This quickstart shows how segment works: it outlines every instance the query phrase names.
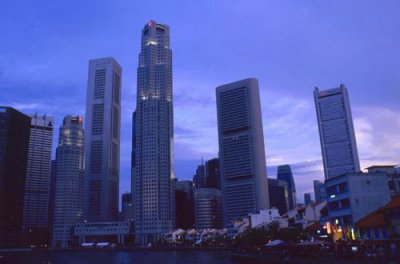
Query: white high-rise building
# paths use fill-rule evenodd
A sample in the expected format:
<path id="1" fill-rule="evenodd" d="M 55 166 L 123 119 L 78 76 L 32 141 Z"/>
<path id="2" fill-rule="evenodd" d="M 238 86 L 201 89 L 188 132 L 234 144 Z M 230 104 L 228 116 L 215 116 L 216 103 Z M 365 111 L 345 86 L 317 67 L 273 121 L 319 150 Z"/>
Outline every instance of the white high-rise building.
<path id="1" fill-rule="evenodd" d="M 142 30 L 141 49 L 139 56 L 139 64 L 137 72 L 137 102 L 134 127 L 135 131 L 134 143 L 135 159 L 133 178 L 133 191 L 135 214 L 135 230 L 136 244 L 156 243 L 162 234 L 169 232 L 174 228 L 175 208 L 174 190 L 173 139 L 173 98 L 172 75 L 172 52 L 170 48 L 169 26 L 153 21 L 149 21 Z"/>
<path id="2" fill-rule="evenodd" d="M 90 222 L 109 221 L 118 221 L 119 181 L 120 149 L 121 83 L 122 68 L 115 59 L 109 58 L 94 59 L 89 61 L 88 83 L 86 107 L 85 140 L 85 174 L 84 205 L 84 219 Z"/>
<path id="3" fill-rule="evenodd" d="M 83 120 L 81 116 L 72 116 L 68 115 L 63 119 L 63 124 L 60 128 L 59 140 L 59 144 L 56 151 L 56 174 L 55 195 L 53 225 L 52 248 L 67 248 L 73 246 L 74 236 L 74 228 L 77 223 L 83 221 L 83 201 L 84 175 L 84 143 Z"/>
<path id="4" fill-rule="evenodd" d="M 268 186 L 266 172 L 266 165 L 263 132 L 260 100 L 258 84 L 258 79 L 251 78 L 220 86 L 216 88 L 219 143 L 220 172 L 223 197 L 223 210 L 224 224 L 227 225 L 230 221 L 247 216 L 250 213 L 255 213 L 260 210 L 269 208 Z"/>
<path id="5" fill-rule="evenodd" d="M 347 173 L 355 173 L 360 171 L 360 167 L 353 124 L 349 98 L 346 87 L 340 84 L 340 87 L 321 91 L 316 87 L 314 93 L 315 104 L 317 116 L 323 162 L 325 174 L 325 179 L 327 179 Z"/>

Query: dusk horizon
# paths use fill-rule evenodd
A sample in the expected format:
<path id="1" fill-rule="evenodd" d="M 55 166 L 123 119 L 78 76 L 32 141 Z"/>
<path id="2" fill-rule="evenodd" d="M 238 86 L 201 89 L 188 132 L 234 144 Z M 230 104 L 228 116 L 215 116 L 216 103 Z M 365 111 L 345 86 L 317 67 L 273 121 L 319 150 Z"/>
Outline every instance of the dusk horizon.
<path id="1" fill-rule="evenodd" d="M 5 4 L 0 13 L 5 19 L 0 28 L 3 40 L 0 49 L 0 83 L 2 87 L 0 105 L 12 107 L 22 112 L 45 114 L 54 117 L 53 159 L 58 140 L 59 128 L 65 115 L 85 115 L 85 110 L 89 60 L 112 56 L 122 65 L 120 195 L 131 190 L 132 113 L 136 107 L 136 77 L 141 29 L 150 20 L 168 24 L 171 29 L 171 47 L 173 54 L 174 123 L 175 173 L 179 180 L 191 179 L 202 160 L 218 157 L 217 111 L 215 90 L 217 86 L 251 77 L 258 78 L 259 84 L 268 178 L 276 178 L 276 167 L 285 164 L 291 165 L 297 190 L 297 199 L 302 202 L 304 193 L 313 191 L 313 180 L 323 180 L 324 176 L 313 92 L 315 87 L 324 90 L 338 87 L 343 83 L 348 90 L 361 169 L 374 165 L 400 165 L 400 106 L 398 102 L 400 98 L 400 60 L 397 54 L 400 49 L 399 21 L 396 11 L 400 6 L 395 0 L 382 3 L 367 1 L 324 3 L 299 3 L 254 1 L 251 5 L 244 1 L 236 1 L 234 5 L 227 6 L 226 1 L 189 4 L 183 1 L 159 8 L 156 3 L 143 4 L 118 1 L 113 4 L 106 2 L 95 5 L 74 1 L 51 3 L 40 1 L 36 4 L 25 1 L 16 1 Z"/>

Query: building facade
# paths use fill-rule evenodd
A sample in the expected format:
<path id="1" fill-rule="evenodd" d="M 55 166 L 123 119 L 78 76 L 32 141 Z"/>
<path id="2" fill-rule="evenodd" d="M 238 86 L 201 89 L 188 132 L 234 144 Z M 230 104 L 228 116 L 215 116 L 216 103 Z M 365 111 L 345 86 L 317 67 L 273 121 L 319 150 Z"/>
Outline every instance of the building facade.
<path id="1" fill-rule="evenodd" d="M 0 235 L 0 247 L 13 246 L 20 246 L 23 240 L 21 231 L 22 227 L 24 198 L 28 153 L 31 118 L 28 116 L 10 107 L 6 107 L 0 106 Z"/>
<path id="2" fill-rule="evenodd" d="M 114 58 L 103 58 L 99 59 L 89 60 L 88 83 L 86 105 L 85 140 L 85 178 L 84 201 L 84 219 L 91 222 L 104 221 L 113 221 L 118 220 L 119 189 L 120 141 L 121 87 L 121 80 L 122 68 Z"/>
<path id="3" fill-rule="evenodd" d="M 121 245 L 125 245 L 130 240 L 133 235 L 133 226 L 132 222 L 126 221 L 119 221 L 115 222 L 90 222 L 80 223 L 76 224 L 74 229 L 74 233 L 80 245 L 84 243 L 90 243 L 97 242 L 104 243 L 104 245 L 108 245 L 108 243 L 115 243 Z"/>
<path id="4" fill-rule="evenodd" d="M 193 181 L 195 188 L 206 188 L 206 175 L 205 166 L 202 161 L 202 164 L 197 166 L 195 175 L 193 177 Z"/>
<path id="5" fill-rule="evenodd" d="M 195 225 L 196 229 L 218 229 L 222 228 L 222 198 L 221 191 L 216 189 L 208 188 L 199 188 L 195 190 Z"/>
<path id="6" fill-rule="evenodd" d="M 352 226 L 359 220 L 371 212 L 387 204 L 390 200 L 390 193 L 388 187 L 388 179 L 387 175 L 380 173 L 349 173 L 326 180 L 325 182 L 327 197 L 328 216 L 331 223 L 341 227 Z"/>
<path id="7" fill-rule="evenodd" d="M 29 146 L 24 202 L 23 227 L 28 242 L 32 244 L 48 244 L 49 230 L 48 231 L 49 218 L 48 213 L 50 181 L 51 173 L 51 158 L 52 150 L 53 128 L 54 122 L 53 117 L 35 114 L 31 116 L 31 122 Z"/>
<path id="8" fill-rule="evenodd" d="M 357 231 L 357 235 L 360 240 L 400 240 L 400 196 L 398 195 L 393 197 L 389 203 L 384 206 L 379 208 L 366 216 L 357 221 L 356 225 Z"/>
<path id="9" fill-rule="evenodd" d="M 206 161 L 205 165 L 206 185 L 207 188 L 213 188 L 221 190 L 221 184 L 219 170 L 219 160 L 218 158 L 214 158 L 207 161 Z"/>
<path id="10" fill-rule="evenodd" d="M 229 222 L 238 218 L 242 218 L 251 213 L 255 213 L 260 210 L 269 208 L 269 202 L 266 169 L 266 165 L 259 90 L 257 79 L 251 78 L 220 86 L 216 88 L 218 128 L 219 138 L 219 153 L 221 178 L 223 198 L 224 225 L 227 226 Z"/>
<path id="11" fill-rule="evenodd" d="M 322 182 L 318 180 L 314 180 L 313 185 L 314 183 L 314 188 L 315 202 L 317 202 L 318 203 L 326 200 L 326 191 L 325 184 Z"/>
<path id="12" fill-rule="evenodd" d="M 286 213 L 289 209 L 288 189 L 287 182 L 285 181 L 274 179 L 269 178 L 268 181 L 268 185 L 270 205 L 271 208 L 276 207 L 274 208 L 278 209 L 280 215 L 282 215 Z"/>
<path id="13" fill-rule="evenodd" d="M 52 243 L 53 239 L 53 233 L 54 213 L 55 203 L 56 183 L 56 169 L 57 165 L 55 160 L 54 158 L 51 162 L 51 172 L 50 181 L 49 196 L 48 213 L 49 217 L 49 221 L 50 239 L 50 243 Z"/>
<path id="14" fill-rule="evenodd" d="M 83 221 L 83 216 L 84 162 L 84 142 L 83 119 L 81 116 L 68 116 L 64 117 L 62 126 L 60 127 L 59 142 L 56 152 L 56 172 L 55 195 L 52 243 L 52 248 L 68 248 L 74 246 L 74 228 L 77 223 Z"/>
<path id="15" fill-rule="evenodd" d="M 395 196 L 400 195 L 400 168 L 395 166 L 396 165 L 375 165 L 367 168 L 366 168 L 369 173 L 382 173 L 387 175 L 388 177 L 388 184 L 391 197 Z"/>
<path id="16" fill-rule="evenodd" d="M 168 26 L 154 21 L 149 21 L 142 30 L 141 49 L 139 56 L 139 65 L 137 71 L 137 99 L 135 121 L 135 167 L 133 193 L 135 209 L 135 231 L 136 243 L 141 244 L 155 243 L 160 239 L 162 234 L 170 232 L 174 228 L 175 209 L 174 188 L 173 140 L 174 136 L 173 123 L 173 98 L 172 75 L 172 52 L 170 48 L 170 31 Z"/>
<path id="17" fill-rule="evenodd" d="M 312 202 L 311 197 L 311 193 L 304 193 L 304 202 L 305 206 L 307 206 L 311 204 Z"/>
<path id="18" fill-rule="evenodd" d="M 136 165 L 135 167 L 136 161 L 136 154 L 135 156 L 136 148 L 136 112 L 135 110 L 132 114 L 132 141 L 131 160 L 131 190 L 132 200 L 134 203 L 135 197 L 133 196 L 134 194 L 134 186 L 136 175 Z M 133 207 L 134 211 L 136 210 Z"/>
<path id="19" fill-rule="evenodd" d="M 176 228 L 187 229 L 192 229 L 195 223 L 194 214 L 195 214 L 194 209 L 194 193 L 193 182 L 188 180 L 183 180 L 181 181 L 177 181 L 175 185 L 175 194 L 176 216 Z"/>
<path id="20" fill-rule="evenodd" d="M 134 220 L 134 205 L 131 193 L 124 193 L 122 196 L 122 221 L 128 221 L 133 222 Z"/>
<path id="21" fill-rule="evenodd" d="M 280 214 L 277 208 L 272 208 L 268 209 L 264 209 L 255 214 L 252 214 L 252 213 L 248 215 L 250 226 L 250 228 L 259 228 L 265 226 L 267 226 L 273 222 L 279 222 L 280 218 Z"/>
<path id="22" fill-rule="evenodd" d="M 355 173 L 360 172 L 360 167 L 353 124 L 349 98 L 347 89 L 344 85 L 340 85 L 340 87 L 321 91 L 315 87 L 314 95 L 320 139 L 321 148 L 325 175 L 325 179 L 327 179 L 347 173 Z"/>
<path id="23" fill-rule="evenodd" d="M 277 171 L 277 180 L 281 180 L 286 182 L 288 187 L 288 194 L 289 208 L 287 209 L 291 210 L 297 207 L 297 203 L 296 192 L 295 184 L 293 176 L 290 165 L 279 165 Z"/>

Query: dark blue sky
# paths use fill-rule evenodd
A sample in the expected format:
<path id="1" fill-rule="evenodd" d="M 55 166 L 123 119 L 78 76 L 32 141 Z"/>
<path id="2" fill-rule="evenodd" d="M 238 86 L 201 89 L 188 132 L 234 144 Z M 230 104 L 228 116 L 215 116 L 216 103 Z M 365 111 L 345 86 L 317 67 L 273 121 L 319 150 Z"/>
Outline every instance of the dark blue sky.
<path id="1" fill-rule="evenodd" d="M 333 88 L 344 82 L 349 91 L 361 164 L 363 168 L 373 164 L 400 164 L 400 54 L 400 2 L 395 0 L 381 1 L 271 1 L 261 0 L 149 1 L 114 0 L 106 1 L 45 1 L 41 0 L 29 1 L 14 0 L 2 2 L 0 10 L 0 104 L 12 106 L 24 112 L 44 112 L 55 117 L 57 129 L 66 114 L 84 114 L 88 63 L 89 59 L 108 56 L 114 56 L 123 68 L 123 77 L 121 163 L 121 193 L 129 190 L 130 178 L 131 114 L 135 107 L 136 77 L 141 29 L 150 18 L 170 25 L 174 70 L 175 137 L 176 173 L 179 179 L 191 178 L 200 159 L 216 157 L 218 151 L 216 121 L 215 86 L 249 77 L 257 77 L 260 83 L 267 161 L 269 176 L 276 177 L 274 166 L 286 163 L 292 164 L 299 195 L 312 190 L 312 180 L 323 178 L 319 141 L 312 92 L 317 84 L 320 89 Z M 55 134 L 55 143 L 58 136 L 58 130 Z"/>

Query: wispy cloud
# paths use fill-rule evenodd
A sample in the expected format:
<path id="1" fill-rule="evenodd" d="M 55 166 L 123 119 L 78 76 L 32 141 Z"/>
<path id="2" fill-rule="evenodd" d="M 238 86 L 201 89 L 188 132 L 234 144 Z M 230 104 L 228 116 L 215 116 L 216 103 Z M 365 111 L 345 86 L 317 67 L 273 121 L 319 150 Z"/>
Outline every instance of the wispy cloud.
<path id="1" fill-rule="evenodd" d="M 371 106 L 354 107 L 354 125 L 355 127 L 357 143 L 362 169 L 371 165 L 384 164 L 394 164 L 400 165 L 400 125 L 399 112 L 390 108 Z"/>

